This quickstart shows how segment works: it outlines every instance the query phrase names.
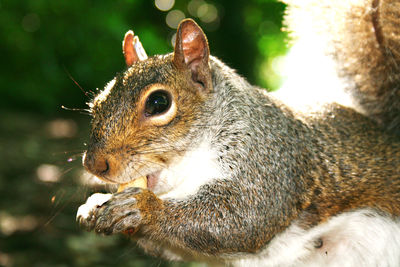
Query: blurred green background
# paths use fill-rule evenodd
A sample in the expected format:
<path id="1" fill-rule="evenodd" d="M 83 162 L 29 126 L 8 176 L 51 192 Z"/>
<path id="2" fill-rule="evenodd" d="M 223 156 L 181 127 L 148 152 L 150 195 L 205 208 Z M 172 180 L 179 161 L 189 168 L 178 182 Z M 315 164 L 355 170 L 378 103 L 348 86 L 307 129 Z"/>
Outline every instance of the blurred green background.
<path id="1" fill-rule="evenodd" d="M 281 80 L 279 75 L 280 63 L 287 50 L 285 43 L 286 36 L 281 30 L 285 5 L 273 0 L 222 1 L 210 0 L 136 0 L 90 1 L 66 0 L 53 1 L 39 0 L 0 0 L 0 93 L 0 266 L 203 266 L 197 263 L 170 263 L 148 257 L 132 242 L 121 236 L 105 237 L 87 233 L 79 229 L 75 221 L 76 210 L 91 193 L 104 190 L 104 186 L 89 180 L 82 169 L 80 158 L 85 147 L 90 119 L 84 112 L 65 110 L 60 107 L 87 109 L 86 104 L 97 88 L 101 88 L 113 77 L 115 72 L 125 69 L 121 48 L 121 41 L 126 31 L 132 29 L 138 34 L 149 56 L 173 51 L 171 43 L 178 22 L 185 17 L 192 17 L 200 24 L 208 37 L 211 52 L 248 79 L 252 83 L 273 90 L 279 87 Z"/>

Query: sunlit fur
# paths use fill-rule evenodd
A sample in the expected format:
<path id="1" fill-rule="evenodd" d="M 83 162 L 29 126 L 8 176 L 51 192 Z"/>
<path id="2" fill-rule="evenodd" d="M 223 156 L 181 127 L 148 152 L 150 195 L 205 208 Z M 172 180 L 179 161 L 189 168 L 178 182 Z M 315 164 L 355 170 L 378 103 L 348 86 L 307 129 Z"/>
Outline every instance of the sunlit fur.
<path id="1" fill-rule="evenodd" d="M 329 96 L 339 91 L 344 90 L 352 96 L 353 103 L 360 112 L 366 114 L 391 131 L 400 134 L 400 89 L 398 85 L 400 81 L 400 47 L 398 41 L 400 34 L 400 2 L 393 0 L 282 0 L 288 3 L 286 23 L 292 38 L 297 43 L 295 47 L 301 46 L 301 50 L 298 55 L 302 54 L 307 59 L 296 62 L 298 72 L 294 76 L 310 81 L 310 85 L 314 86 L 316 82 L 320 82 L 319 93 L 331 90 L 325 93 Z M 328 64 L 336 73 L 335 76 L 340 76 L 342 80 L 329 78 L 324 82 L 320 77 L 325 77 L 332 69 L 327 68 Z M 293 91 L 307 90 L 307 86 L 294 85 Z M 337 85 L 342 87 L 331 87 Z"/>
<path id="2" fill-rule="evenodd" d="M 265 250 L 257 255 L 246 257 L 242 259 L 232 261 L 232 265 L 239 267 L 277 267 L 281 266 L 294 267 L 318 267 L 322 266 L 331 267 L 378 266 L 400 266 L 400 254 L 399 250 L 400 242 L 400 224 L 399 219 L 394 220 L 373 210 L 365 209 L 346 213 L 333 217 L 328 221 L 308 230 L 303 229 L 295 223 L 282 233 L 272 240 Z"/>

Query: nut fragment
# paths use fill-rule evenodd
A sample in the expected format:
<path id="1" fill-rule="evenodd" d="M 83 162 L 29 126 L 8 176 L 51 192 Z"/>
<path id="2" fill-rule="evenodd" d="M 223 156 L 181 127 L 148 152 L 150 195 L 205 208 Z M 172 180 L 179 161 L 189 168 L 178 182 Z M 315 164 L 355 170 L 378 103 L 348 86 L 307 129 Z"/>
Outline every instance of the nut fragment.
<path id="1" fill-rule="evenodd" d="M 125 188 L 130 187 L 137 187 L 146 189 L 147 187 L 147 180 L 146 176 L 142 176 L 130 182 L 124 184 L 120 184 L 118 188 L 117 192 L 120 192 L 124 190 Z"/>

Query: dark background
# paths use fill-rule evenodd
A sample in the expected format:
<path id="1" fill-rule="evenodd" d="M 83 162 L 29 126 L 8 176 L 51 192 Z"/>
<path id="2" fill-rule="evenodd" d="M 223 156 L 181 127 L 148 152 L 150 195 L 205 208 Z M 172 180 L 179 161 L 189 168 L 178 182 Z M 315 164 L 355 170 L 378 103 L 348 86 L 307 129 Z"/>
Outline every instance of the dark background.
<path id="1" fill-rule="evenodd" d="M 167 3 L 171 0 L 117 0 L 113 1 L 43 0 L 0 0 L 0 189 L 0 266 L 203 266 L 197 263 L 182 264 L 165 262 L 145 256 L 134 243 L 121 236 L 104 237 L 82 231 L 75 222 L 76 210 L 91 193 L 104 190 L 104 186 L 88 179 L 81 168 L 81 156 L 85 148 L 90 118 L 86 113 L 87 105 L 97 88 L 101 88 L 113 77 L 115 72 L 122 71 L 125 67 L 121 49 L 121 41 L 126 31 L 132 29 L 138 34 L 149 56 L 172 52 L 171 40 L 175 31 L 176 21 L 181 16 L 194 18 L 204 30 L 208 38 L 211 52 L 248 79 L 251 83 L 274 90 L 281 82 L 277 63 L 287 50 L 285 43 L 286 35 L 281 32 L 284 4 L 271 0 L 223 1 L 209 0 L 175 1 L 173 6 L 165 11 L 160 10 L 155 3 Z M 62 106 L 80 111 L 65 110 Z"/>

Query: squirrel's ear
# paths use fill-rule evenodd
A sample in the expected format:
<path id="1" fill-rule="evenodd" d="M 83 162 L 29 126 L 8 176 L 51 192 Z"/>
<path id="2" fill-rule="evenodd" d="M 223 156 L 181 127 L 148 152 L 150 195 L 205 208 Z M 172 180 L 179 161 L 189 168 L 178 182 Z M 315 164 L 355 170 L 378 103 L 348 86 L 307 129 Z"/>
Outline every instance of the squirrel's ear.
<path id="1" fill-rule="evenodd" d="M 139 40 L 138 36 L 134 36 L 134 35 L 133 31 L 129 30 L 125 35 L 123 42 L 123 52 L 125 59 L 126 64 L 129 68 L 135 61 L 141 60 L 139 61 L 147 59 L 147 55 L 140 41 Z"/>
<path id="2" fill-rule="evenodd" d="M 211 90 L 211 71 L 209 65 L 209 49 L 207 39 L 201 28 L 191 19 L 185 19 L 180 24 L 177 31 L 173 62 L 178 69 L 189 69 L 192 73 L 192 78 L 196 85 L 200 86 L 204 90 Z"/>

